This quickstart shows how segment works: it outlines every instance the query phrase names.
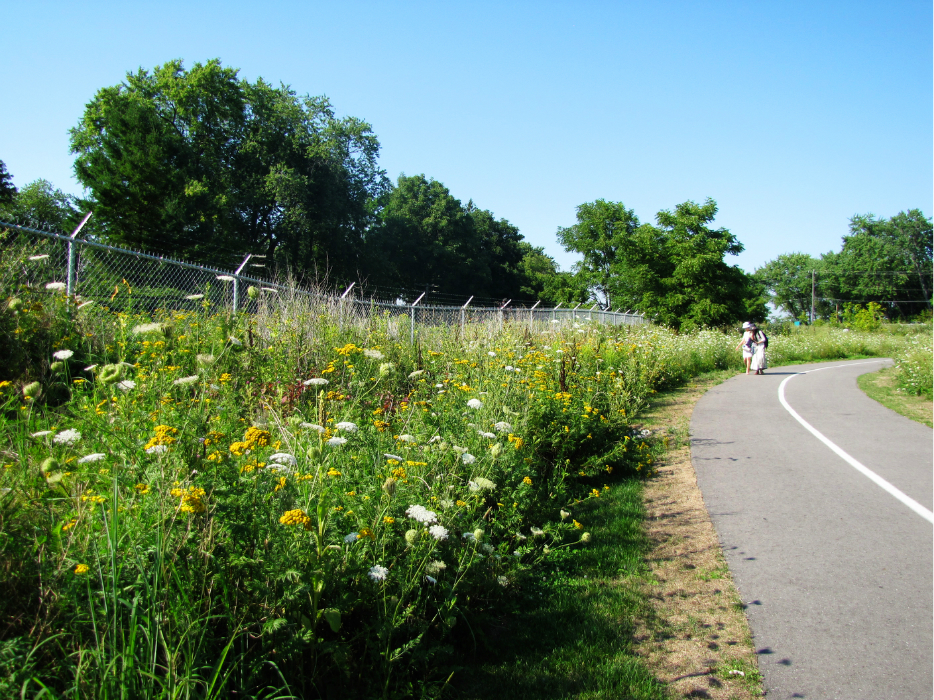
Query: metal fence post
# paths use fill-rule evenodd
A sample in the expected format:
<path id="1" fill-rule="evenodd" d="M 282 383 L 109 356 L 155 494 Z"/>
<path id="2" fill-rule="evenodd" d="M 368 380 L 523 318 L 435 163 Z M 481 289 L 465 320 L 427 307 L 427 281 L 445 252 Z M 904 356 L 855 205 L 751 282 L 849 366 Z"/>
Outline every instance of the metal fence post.
<path id="1" fill-rule="evenodd" d="M 471 295 L 467 301 L 460 309 L 460 324 L 461 334 L 464 330 L 465 320 L 465 311 L 468 306 L 471 302 L 475 295 Z"/>
<path id="2" fill-rule="evenodd" d="M 500 307 L 499 312 L 499 330 L 502 331 L 504 323 L 505 308 L 513 301 L 509 299 Z"/>
<path id="3" fill-rule="evenodd" d="M 339 329 L 339 330 L 343 331 L 343 316 L 344 300 L 345 298 L 354 286 L 356 282 L 352 282 L 346 289 L 340 297 L 338 301 Z"/>
<path id="4" fill-rule="evenodd" d="M 530 317 L 529 324 L 530 334 L 533 330 L 533 321 L 534 311 L 536 307 L 541 303 L 539 299 L 533 306 L 530 310 Z"/>
<path id="5" fill-rule="evenodd" d="M 235 314 L 238 308 L 239 286 L 239 277 L 238 277 L 252 256 L 252 254 L 248 254 L 244 259 L 240 266 L 234 271 L 232 309 Z"/>
<path id="6" fill-rule="evenodd" d="M 413 303 L 410 307 L 410 319 L 411 323 L 410 330 L 410 344 L 414 344 L 415 326 L 415 320 L 414 315 L 416 306 L 426 293 L 424 291 Z"/>
<path id="7" fill-rule="evenodd" d="M 89 212 L 84 217 L 77 227 L 73 230 L 68 243 L 68 262 L 66 280 L 66 295 L 71 296 L 75 291 L 75 277 L 74 254 L 74 240 L 77 235 L 91 216 L 93 212 Z"/>

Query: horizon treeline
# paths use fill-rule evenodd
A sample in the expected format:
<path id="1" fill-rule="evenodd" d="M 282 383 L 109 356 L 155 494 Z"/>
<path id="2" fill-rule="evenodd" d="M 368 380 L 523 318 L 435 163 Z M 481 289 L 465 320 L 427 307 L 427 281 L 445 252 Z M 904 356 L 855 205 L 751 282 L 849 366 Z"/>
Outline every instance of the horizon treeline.
<path id="1" fill-rule="evenodd" d="M 545 305 L 589 303 L 638 311 L 675 328 L 721 326 L 768 317 L 767 302 L 798 319 L 810 294 L 810 271 L 818 271 L 818 315 L 825 318 L 839 312 L 840 303 L 879 302 L 889 317 L 910 317 L 931 308 L 931 221 L 916 209 L 886 220 L 854 215 L 840 253 L 827 253 L 818 260 L 799 253 L 784 255 L 750 275 L 724 259 L 744 249 L 732 232 L 712 226 L 718 204 L 685 202 L 655 215 L 655 224 L 644 223 L 621 202 L 598 200 L 578 206 L 576 225 L 556 229 L 559 243 L 582 259 L 566 272 L 541 248 L 526 241 L 516 226 L 469 200 L 465 204 L 438 181 L 422 173 L 390 180 L 378 164 L 380 144 L 369 123 L 354 117 L 338 118 L 327 97 L 300 95 L 284 84 L 276 87 L 261 78 L 251 84 L 217 59 L 186 69 L 180 59 L 127 74 L 125 82 L 98 90 L 70 135 L 76 177 L 88 193 L 85 199 L 67 195 L 42 178 L 18 190 L 0 161 L 0 207 L 15 216 L 69 232 L 87 210 L 94 214 L 83 233 L 103 242 L 232 270 L 250 253 L 269 274 L 281 274 L 334 289 L 356 282 L 358 292 L 377 298 L 411 300 L 425 291 L 435 301 L 461 303 L 467 299 Z"/>

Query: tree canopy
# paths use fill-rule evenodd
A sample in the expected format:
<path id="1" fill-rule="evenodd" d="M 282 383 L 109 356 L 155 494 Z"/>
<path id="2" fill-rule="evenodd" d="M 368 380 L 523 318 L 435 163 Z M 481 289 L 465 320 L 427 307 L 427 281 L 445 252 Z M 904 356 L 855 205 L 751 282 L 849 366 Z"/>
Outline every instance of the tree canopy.
<path id="1" fill-rule="evenodd" d="M 657 225 L 641 224 L 635 214 L 623 204 L 601 200 L 578 207 L 576 226 L 559 230 L 558 235 L 565 248 L 584 255 L 577 269 L 588 284 L 606 303 L 639 311 L 673 327 L 687 329 L 705 326 L 721 326 L 745 320 L 761 320 L 766 316 L 761 287 L 737 266 L 728 266 L 723 257 L 737 254 L 744 249 L 736 237 L 724 228 L 709 228 L 718 210 L 715 202 L 709 198 L 703 205 L 688 201 L 677 205 L 673 211 L 663 210 L 656 215 Z"/>
<path id="2" fill-rule="evenodd" d="M 843 237 L 841 251 L 824 253 L 819 259 L 801 254 L 782 255 L 756 271 L 755 275 L 767 288 L 774 304 L 797 319 L 807 318 L 811 299 L 811 271 L 815 272 L 815 310 L 817 317 L 827 319 L 837 315 L 846 304 L 878 303 L 889 318 L 908 318 L 931 308 L 932 288 L 932 221 L 916 208 L 898 214 L 888 219 L 880 219 L 870 214 L 853 216 L 850 221 L 849 233 Z"/>
<path id="3" fill-rule="evenodd" d="M 114 242 L 202 260 L 260 252 L 297 270 L 321 269 L 346 277 L 355 273 L 365 231 L 372 220 L 372 200 L 386 188 L 385 174 L 377 166 L 379 144 L 368 123 L 351 117 L 338 119 L 326 97 L 299 96 L 285 85 L 276 89 L 261 79 L 253 83 L 238 78 L 237 71 L 214 60 L 185 69 L 180 59 L 155 68 L 128 74 L 124 83 L 99 90 L 71 134 L 76 176 L 90 192 L 96 219 Z"/>

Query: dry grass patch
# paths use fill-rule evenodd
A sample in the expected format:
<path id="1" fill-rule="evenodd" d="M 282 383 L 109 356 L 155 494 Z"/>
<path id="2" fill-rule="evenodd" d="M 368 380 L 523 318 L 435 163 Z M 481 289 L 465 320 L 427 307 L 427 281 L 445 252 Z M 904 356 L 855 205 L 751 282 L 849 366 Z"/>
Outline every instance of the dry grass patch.
<path id="1" fill-rule="evenodd" d="M 895 368 L 889 367 L 876 372 L 860 375 L 857 380 L 858 386 L 871 398 L 888 408 L 906 417 L 934 428 L 934 402 L 923 396 L 914 396 L 907 393 L 898 386 L 898 380 Z"/>
<path id="2" fill-rule="evenodd" d="M 646 483 L 644 498 L 646 512 L 645 531 L 652 547 L 646 559 L 650 570 L 644 586 L 654 614 L 639 621 L 636 632 L 636 650 L 659 680 L 666 682 L 673 697 L 745 700 L 764 695 L 747 619 L 699 490 L 690 456 L 689 423 L 694 404 L 711 387 L 734 374 L 731 370 L 703 376 L 681 389 L 663 394 L 643 416 L 646 426 L 665 436 L 669 448 L 659 465 L 657 477 Z"/>

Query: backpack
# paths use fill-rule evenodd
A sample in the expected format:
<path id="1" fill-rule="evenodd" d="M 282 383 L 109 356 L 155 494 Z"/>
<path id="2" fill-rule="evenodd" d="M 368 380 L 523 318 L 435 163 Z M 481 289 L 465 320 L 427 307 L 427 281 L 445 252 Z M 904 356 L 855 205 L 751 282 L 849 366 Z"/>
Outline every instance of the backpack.
<path id="1" fill-rule="evenodd" d="M 760 330 L 759 330 L 757 335 L 761 335 L 762 340 L 764 349 L 768 348 L 769 341 L 768 337 L 764 331 Z M 758 341 L 758 336 L 757 339 Z"/>

